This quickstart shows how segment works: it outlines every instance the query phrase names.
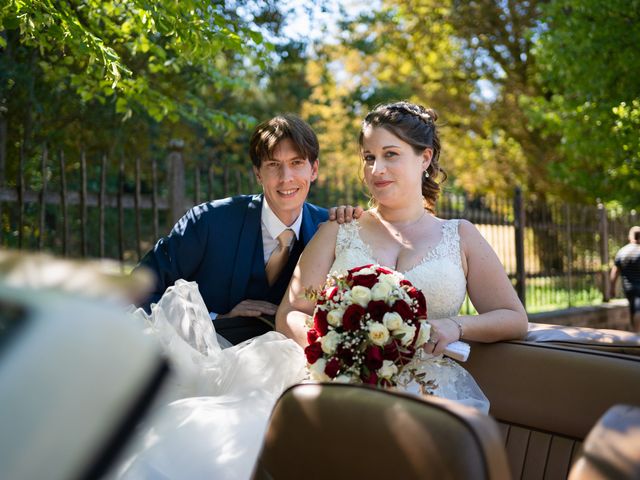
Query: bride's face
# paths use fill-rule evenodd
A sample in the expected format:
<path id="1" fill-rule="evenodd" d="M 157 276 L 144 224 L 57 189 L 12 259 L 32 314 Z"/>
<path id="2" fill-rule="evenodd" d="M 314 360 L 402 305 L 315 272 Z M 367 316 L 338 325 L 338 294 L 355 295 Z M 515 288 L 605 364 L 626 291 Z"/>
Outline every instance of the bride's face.
<path id="1" fill-rule="evenodd" d="M 363 132 L 362 155 L 364 163 L 364 178 L 371 193 L 380 204 L 393 204 L 411 201 L 422 197 L 422 176 L 431 161 L 432 149 L 426 149 L 421 153 L 416 153 L 411 145 L 405 142 L 385 128 L 368 126 Z"/>

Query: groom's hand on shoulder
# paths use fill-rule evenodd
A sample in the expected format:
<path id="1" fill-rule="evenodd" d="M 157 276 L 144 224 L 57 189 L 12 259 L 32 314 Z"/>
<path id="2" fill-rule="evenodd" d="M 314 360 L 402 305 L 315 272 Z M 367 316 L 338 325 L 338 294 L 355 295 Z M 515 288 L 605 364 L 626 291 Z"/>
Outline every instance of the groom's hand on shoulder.
<path id="1" fill-rule="evenodd" d="M 232 310 L 225 314 L 218 315 L 217 318 L 249 317 L 258 317 L 264 315 L 268 315 L 272 316 L 276 313 L 278 306 L 266 301 L 246 299 L 235 306 Z"/>
<path id="2" fill-rule="evenodd" d="M 329 221 L 336 221 L 340 224 L 347 223 L 351 222 L 353 219 L 357 219 L 361 216 L 364 211 L 363 207 L 358 206 L 354 207 L 350 205 L 340 205 L 342 206 L 332 207 L 329 210 Z"/>

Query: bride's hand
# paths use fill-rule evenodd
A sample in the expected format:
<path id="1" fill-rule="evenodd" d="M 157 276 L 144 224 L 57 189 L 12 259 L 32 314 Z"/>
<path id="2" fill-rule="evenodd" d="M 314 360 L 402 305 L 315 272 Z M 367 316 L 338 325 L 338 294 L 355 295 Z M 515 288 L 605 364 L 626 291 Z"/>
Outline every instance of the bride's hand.
<path id="1" fill-rule="evenodd" d="M 431 327 L 430 339 L 423 347 L 425 352 L 430 354 L 437 355 L 442 354 L 448 345 L 458 340 L 459 340 L 459 330 L 455 322 L 448 318 L 429 320 Z"/>
<path id="2" fill-rule="evenodd" d="M 336 220 L 338 224 L 349 223 L 355 219 L 359 219 L 364 211 L 362 207 L 358 206 L 354 207 L 350 205 L 340 205 L 342 206 L 331 207 L 329 210 L 329 220 L 332 221 Z"/>

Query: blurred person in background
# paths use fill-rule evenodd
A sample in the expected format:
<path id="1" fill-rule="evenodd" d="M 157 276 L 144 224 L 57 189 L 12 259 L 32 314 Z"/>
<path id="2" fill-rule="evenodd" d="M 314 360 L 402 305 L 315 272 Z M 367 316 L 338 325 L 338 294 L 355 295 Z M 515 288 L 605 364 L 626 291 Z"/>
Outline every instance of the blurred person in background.
<path id="1" fill-rule="evenodd" d="M 613 267 L 610 274 L 610 296 L 615 297 L 616 284 L 618 277 L 622 276 L 622 286 L 624 294 L 629 301 L 630 323 L 631 327 L 635 330 L 636 326 L 634 319 L 636 312 L 640 311 L 640 226 L 633 226 L 629 231 L 629 243 L 624 246 L 616 253 Z"/>

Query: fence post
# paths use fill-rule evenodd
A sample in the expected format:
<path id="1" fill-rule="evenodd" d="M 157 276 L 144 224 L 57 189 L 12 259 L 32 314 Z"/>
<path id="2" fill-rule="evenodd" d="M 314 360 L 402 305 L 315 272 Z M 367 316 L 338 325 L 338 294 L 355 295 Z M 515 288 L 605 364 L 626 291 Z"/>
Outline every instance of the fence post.
<path id="1" fill-rule="evenodd" d="M 81 252 L 82 258 L 88 257 L 87 232 L 87 173 L 86 156 L 84 148 L 81 149 L 81 181 L 80 192 L 81 230 Z"/>
<path id="2" fill-rule="evenodd" d="M 603 302 L 607 302 L 610 300 L 609 281 L 609 260 L 608 237 L 608 222 L 606 209 L 602 202 L 598 202 L 599 220 L 600 247 L 601 275 L 601 285 L 603 297 Z"/>
<path id="3" fill-rule="evenodd" d="M 172 139 L 169 144 L 168 167 L 169 193 L 169 229 L 184 215 L 185 197 L 185 170 L 183 156 L 184 141 L 179 139 Z"/>
<path id="4" fill-rule="evenodd" d="M 63 256 L 68 256 L 70 239 L 69 236 L 69 229 L 68 206 L 67 201 L 68 197 L 66 177 L 66 165 L 64 151 L 60 150 L 59 154 L 60 174 L 60 202 L 62 214 L 62 242 Z"/>
<path id="5" fill-rule="evenodd" d="M 7 124 L 6 117 L 2 111 L 0 111 L 0 189 L 5 188 L 6 172 L 6 158 L 7 136 Z M 2 245 L 4 238 L 3 206 L 1 201 L 0 203 L 0 243 Z"/>
<path id="6" fill-rule="evenodd" d="M 516 291 L 522 303 L 526 307 L 526 277 L 524 255 L 525 214 L 523 203 L 522 192 L 520 187 L 516 187 L 514 198 L 514 217 L 515 239 L 516 267 Z"/>
<path id="7" fill-rule="evenodd" d="M 565 203 L 564 207 L 566 223 L 567 247 L 567 268 L 566 272 L 567 276 L 568 292 L 568 307 L 572 307 L 573 285 L 573 244 L 572 237 L 571 214 L 571 204 Z"/>
<path id="8" fill-rule="evenodd" d="M 24 141 L 24 137 L 20 143 L 19 154 L 19 161 L 17 189 L 18 209 L 19 216 L 18 217 L 18 249 L 23 249 L 24 225 L 24 196 L 25 190 L 24 167 L 25 160 Z"/>
<path id="9" fill-rule="evenodd" d="M 39 197 L 40 201 L 39 222 L 38 230 L 39 230 L 37 246 L 38 250 L 42 250 L 44 247 L 44 235 L 45 227 L 46 207 L 47 185 L 47 172 L 48 152 L 46 142 L 43 145 L 43 151 L 41 157 L 41 165 L 42 185 Z"/>

